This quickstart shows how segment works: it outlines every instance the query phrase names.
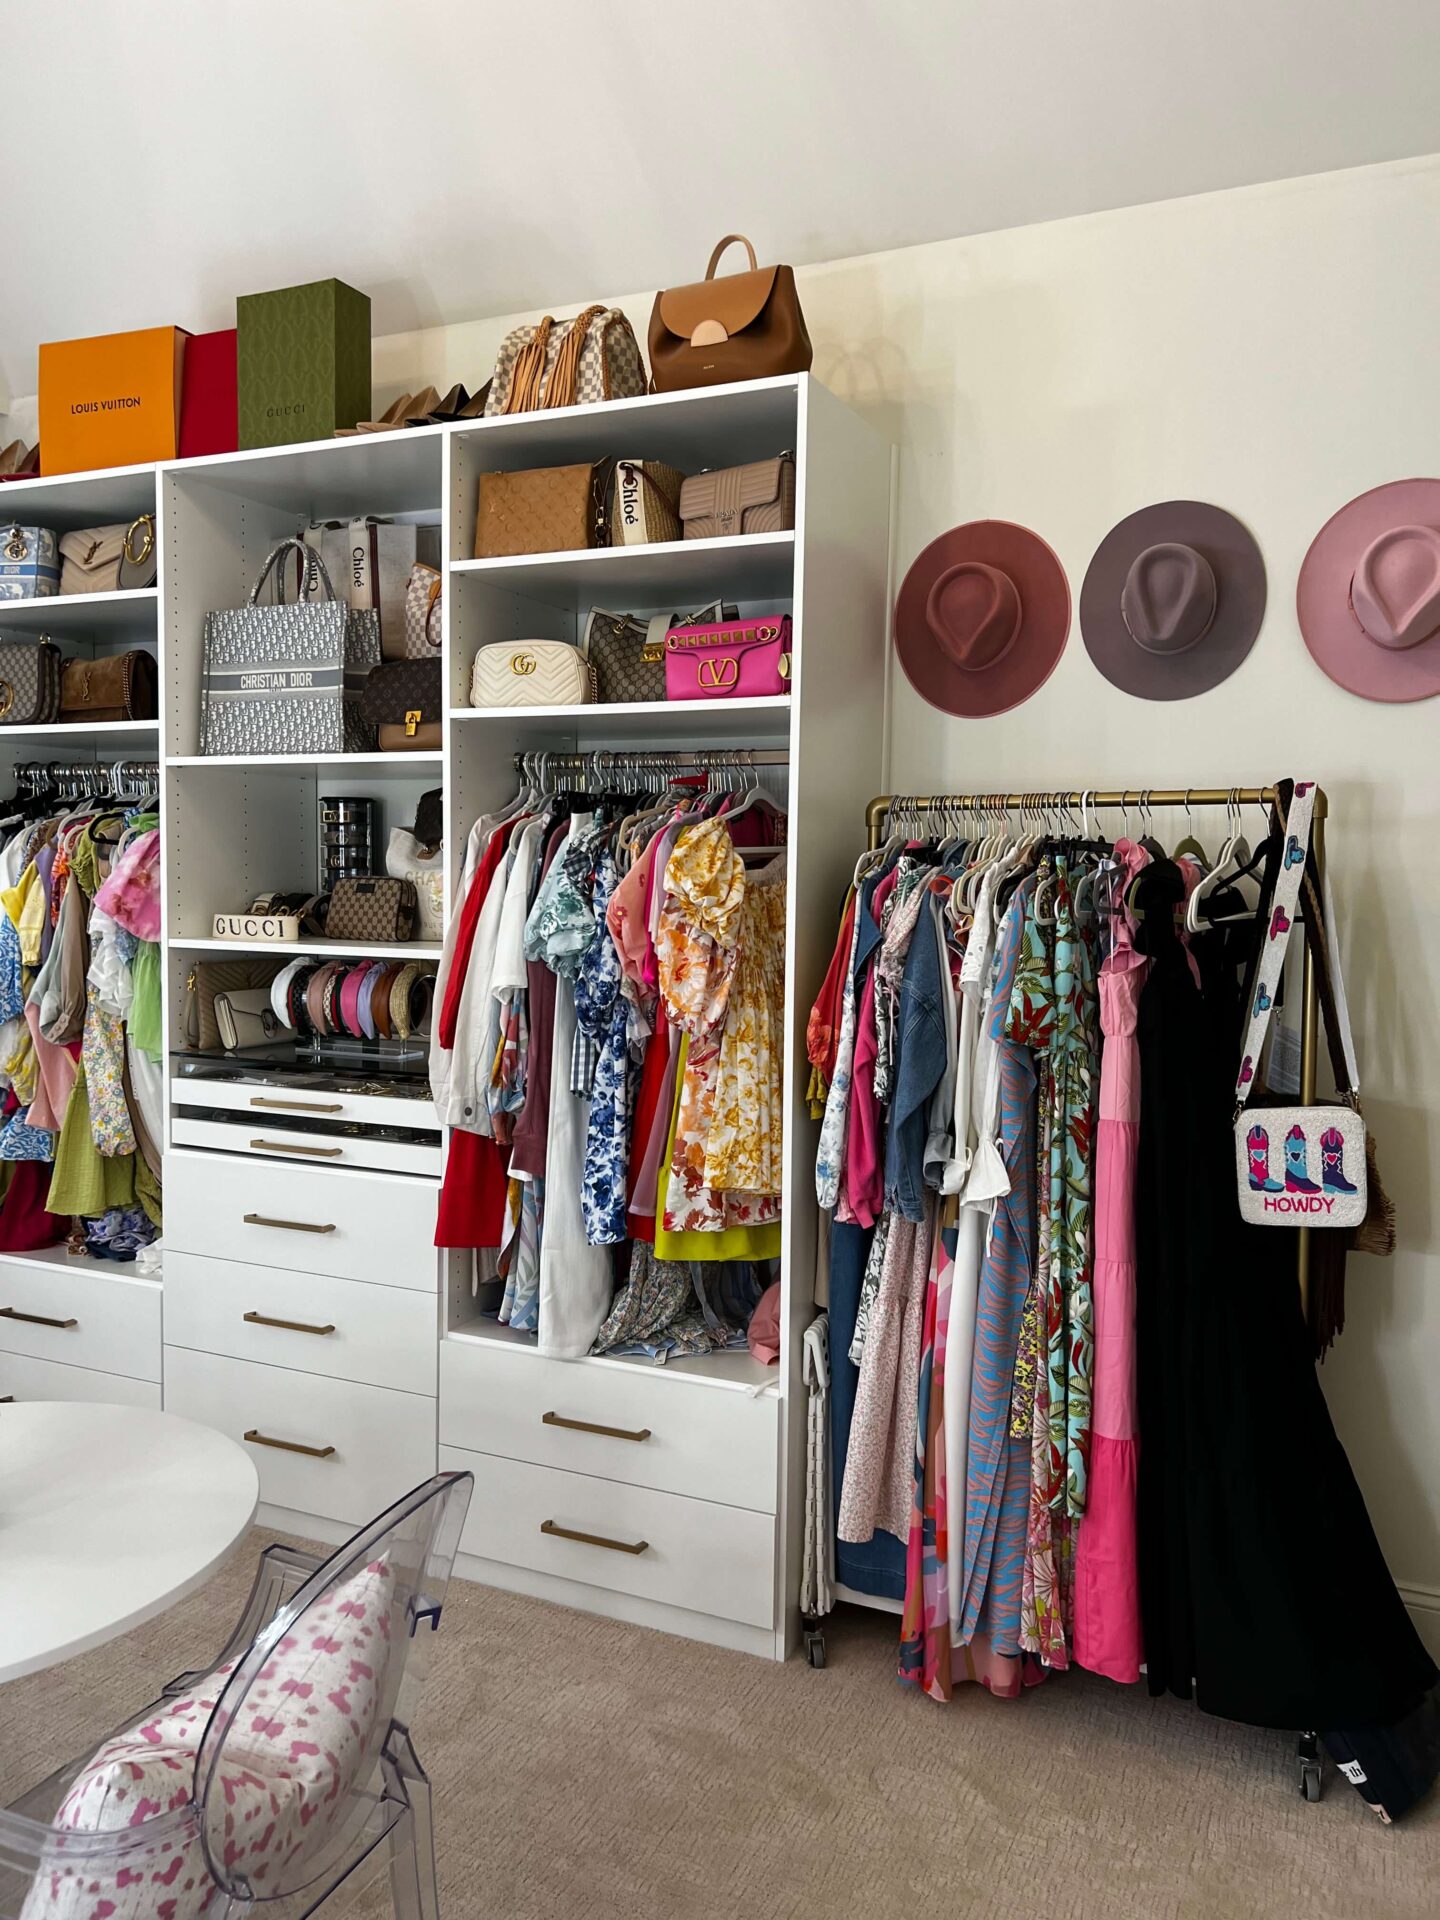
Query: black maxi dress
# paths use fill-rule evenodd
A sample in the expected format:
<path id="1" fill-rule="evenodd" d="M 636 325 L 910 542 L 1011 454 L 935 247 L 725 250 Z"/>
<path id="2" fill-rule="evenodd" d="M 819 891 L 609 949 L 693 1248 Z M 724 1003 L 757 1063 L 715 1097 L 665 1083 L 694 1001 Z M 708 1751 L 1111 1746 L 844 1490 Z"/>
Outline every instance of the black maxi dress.
<path id="1" fill-rule="evenodd" d="M 1323 1396 L 1299 1305 L 1295 1230 L 1246 1226 L 1237 1209 L 1231 1122 L 1244 981 L 1259 929 L 1218 928 L 1191 939 L 1203 985 L 1197 986 L 1171 910 L 1183 895 L 1183 878 L 1172 862 L 1157 862 L 1139 878 L 1136 903 L 1147 909 L 1137 942 L 1154 960 L 1140 1000 L 1141 1115 L 1137 1175 L 1138 1520 L 1142 1618 L 1150 1692 L 1192 1697 L 1208 1712 L 1253 1724 L 1294 1730 L 1391 1725 L 1436 1684 L 1437 1674 L 1396 1591 Z"/>

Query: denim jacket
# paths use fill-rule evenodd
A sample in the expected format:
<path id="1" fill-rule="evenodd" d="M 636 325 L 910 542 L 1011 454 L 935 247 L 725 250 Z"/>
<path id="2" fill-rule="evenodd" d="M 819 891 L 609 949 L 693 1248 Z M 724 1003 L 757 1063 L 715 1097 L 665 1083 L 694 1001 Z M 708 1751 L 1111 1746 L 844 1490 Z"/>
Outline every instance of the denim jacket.
<path id="1" fill-rule="evenodd" d="M 899 1042 L 885 1156 L 885 1197 L 887 1206 L 914 1223 L 922 1220 L 924 1192 L 923 1169 L 931 1097 L 946 1069 L 947 1047 L 944 1018 L 946 998 L 940 971 L 940 948 L 930 918 L 943 901 L 931 894 L 923 911 L 927 918 L 910 943 L 902 983 L 897 1026 Z"/>

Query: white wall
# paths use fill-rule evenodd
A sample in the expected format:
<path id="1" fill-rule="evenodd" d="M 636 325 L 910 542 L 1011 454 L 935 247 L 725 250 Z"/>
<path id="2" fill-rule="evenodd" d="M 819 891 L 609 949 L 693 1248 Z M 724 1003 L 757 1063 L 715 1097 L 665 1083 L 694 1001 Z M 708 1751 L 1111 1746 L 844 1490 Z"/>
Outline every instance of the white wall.
<path id="1" fill-rule="evenodd" d="M 1388 708 L 1344 694 L 1311 665 L 1294 620 L 1294 578 L 1310 538 L 1337 505 L 1374 484 L 1440 468 L 1440 384 L 1433 369 L 1440 298 L 1440 156 L 942 243 L 801 271 L 817 376 L 881 426 L 899 449 L 898 568 L 945 526 L 980 515 L 1012 518 L 1037 528 L 1062 555 L 1076 596 L 1093 548 L 1115 520 L 1146 502 L 1190 495 L 1225 505 L 1253 527 L 1269 567 L 1269 613 L 1250 661 L 1220 689 L 1188 703 L 1142 703 L 1116 691 L 1092 669 L 1077 630 L 1051 683 L 1017 712 L 989 722 L 959 722 L 927 708 L 896 672 L 890 726 L 892 779 L 907 789 L 1260 783 L 1287 772 L 1317 774 L 1332 794 L 1331 846 L 1368 1107 L 1400 1220 L 1401 1250 L 1391 1262 L 1351 1259 L 1348 1328 L 1321 1375 L 1395 1575 L 1416 1608 L 1440 1607 L 1440 1230 L 1433 1191 L 1440 1148 L 1440 701 Z M 377 406 L 410 382 L 483 379 L 508 319 L 377 342 Z M 642 333 L 650 292 L 619 297 Z M 562 314 L 599 292 L 576 286 Z M 857 839 L 866 794 L 854 795 Z"/>

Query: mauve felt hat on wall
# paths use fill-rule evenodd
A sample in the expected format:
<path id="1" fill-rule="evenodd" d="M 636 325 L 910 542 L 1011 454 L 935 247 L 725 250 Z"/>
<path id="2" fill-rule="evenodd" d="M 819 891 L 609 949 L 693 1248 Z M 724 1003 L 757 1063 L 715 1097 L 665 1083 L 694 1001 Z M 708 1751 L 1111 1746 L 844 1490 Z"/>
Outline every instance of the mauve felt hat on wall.
<path id="1" fill-rule="evenodd" d="M 1152 700 L 1181 699 L 1205 692 L 1224 681 L 1245 660 L 1259 631 L 1267 600 L 1264 562 L 1253 536 L 1234 515 L 1206 502 L 1178 500 L 1150 505 L 1127 516 L 1106 535 L 1091 560 L 1080 595 L 1080 621 L 1085 647 L 1102 674 L 1121 690 Z"/>
<path id="2" fill-rule="evenodd" d="M 894 631 L 898 657 L 913 688 L 934 706 L 957 717 L 979 718 L 998 715 L 1022 703 L 1048 679 L 1063 652 L 1071 611 L 1069 587 L 1059 559 L 1043 539 L 1026 528 L 1006 521 L 982 520 L 952 528 L 930 543 L 911 564 L 895 602 Z"/>
<path id="3" fill-rule="evenodd" d="M 1440 694 L 1440 479 L 1414 479 L 1384 484 L 1352 500 L 1327 522 L 1310 546 L 1299 573 L 1296 613 L 1307 648 L 1327 675 L 1347 690 L 1377 702 L 1408 702 Z"/>

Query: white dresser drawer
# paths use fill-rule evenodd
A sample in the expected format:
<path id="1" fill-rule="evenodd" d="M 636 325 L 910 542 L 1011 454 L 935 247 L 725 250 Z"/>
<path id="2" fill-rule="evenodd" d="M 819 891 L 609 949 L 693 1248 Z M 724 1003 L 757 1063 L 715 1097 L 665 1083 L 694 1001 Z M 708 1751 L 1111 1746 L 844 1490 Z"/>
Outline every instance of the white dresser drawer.
<path id="1" fill-rule="evenodd" d="M 434 1397 L 436 1389 L 437 1308 L 433 1297 L 410 1290 L 170 1251 L 165 1262 L 165 1338 L 167 1344 Z"/>
<path id="2" fill-rule="evenodd" d="M 161 1409 L 162 1398 L 160 1381 L 142 1380 L 0 1351 L 0 1400 L 29 1401 L 76 1401 L 99 1404 L 114 1404 Z"/>
<path id="3" fill-rule="evenodd" d="M 161 1359 L 161 1286 L 159 1280 L 127 1277 L 124 1265 L 77 1260 L 30 1266 L 0 1257 L 0 1350 L 144 1380 L 159 1380 Z"/>
<path id="4" fill-rule="evenodd" d="M 172 1150 L 165 1160 L 166 1246 L 181 1251 L 364 1280 L 435 1294 L 439 1263 L 433 1246 L 438 1192 L 432 1184 L 400 1177 L 287 1164 L 276 1161 Z"/>
<path id="5" fill-rule="evenodd" d="M 655 1368 L 562 1361 L 479 1341 L 445 1339 L 440 1356 L 440 1439 L 449 1445 L 772 1514 L 777 1510 L 779 1405 L 776 1396 L 711 1385 Z"/>
<path id="6" fill-rule="evenodd" d="M 264 1502 L 358 1526 L 435 1473 L 435 1401 L 430 1398 L 166 1346 L 164 1398 L 165 1409 L 211 1426 L 242 1442 L 252 1435 L 248 1448 L 260 1474 L 260 1498 Z"/>
<path id="7" fill-rule="evenodd" d="M 215 1149 L 249 1158 L 281 1158 L 327 1170 L 339 1168 L 376 1169 L 438 1179 L 444 1172 L 444 1154 L 437 1134 L 426 1144 L 355 1135 L 342 1138 L 308 1132 L 269 1120 L 245 1119 L 234 1122 L 196 1117 L 178 1110 L 171 1122 L 172 1139 L 176 1146 Z"/>
<path id="8" fill-rule="evenodd" d="M 461 1541 L 462 1552 L 766 1629 L 774 1626 L 775 1517 L 442 1445 L 439 1452 L 441 1470 L 469 1470 L 475 1475 L 474 1491 Z"/>
<path id="9" fill-rule="evenodd" d="M 221 1079 L 196 1075 L 173 1076 L 169 1086 L 173 1106 L 221 1108 L 240 1112 L 255 1120 L 257 1128 L 286 1124 L 287 1120 L 301 1119 L 425 1130 L 440 1134 L 440 1123 L 432 1100 L 352 1093 L 339 1090 L 311 1090 L 245 1078 Z"/>

